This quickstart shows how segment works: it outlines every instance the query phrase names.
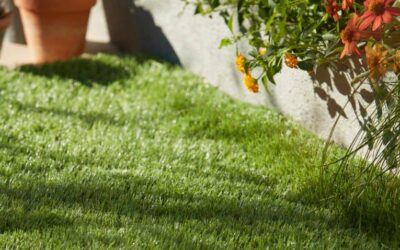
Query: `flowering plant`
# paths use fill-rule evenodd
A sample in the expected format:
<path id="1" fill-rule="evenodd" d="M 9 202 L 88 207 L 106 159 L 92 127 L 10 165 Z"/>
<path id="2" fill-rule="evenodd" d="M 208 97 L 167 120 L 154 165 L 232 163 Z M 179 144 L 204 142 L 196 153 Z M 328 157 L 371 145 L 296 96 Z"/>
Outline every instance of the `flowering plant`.
<path id="1" fill-rule="evenodd" d="M 349 75 L 353 78 L 344 94 L 348 96 L 348 102 L 344 105 L 351 104 L 362 129 L 346 155 L 342 160 L 341 170 L 347 169 L 349 159 L 357 152 L 367 146 L 367 157 L 372 162 L 363 162 L 367 165 L 359 174 L 368 178 L 362 178 L 344 173 L 344 179 L 350 181 L 345 189 L 335 188 L 339 193 L 335 197 L 344 201 L 346 210 L 356 204 L 362 204 L 362 196 L 368 188 L 378 192 L 376 183 L 385 183 L 393 188 L 389 190 L 382 187 L 381 193 L 396 200 L 399 196 L 396 187 L 381 173 L 400 171 L 400 48 L 400 5 L 394 0 L 267 0 L 182 0 L 187 3 L 196 5 L 195 12 L 206 15 L 220 14 L 233 36 L 221 40 L 220 47 L 235 44 L 241 40 L 247 41 L 251 48 L 250 53 L 244 53 L 237 48 L 236 67 L 243 75 L 243 82 L 248 90 L 255 93 L 259 92 L 259 84 L 263 84 L 268 92 L 269 83 L 275 84 L 274 77 L 281 69 L 284 63 L 288 67 L 307 71 L 315 75 L 319 67 L 326 65 L 338 71 L 344 66 L 350 71 Z M 320 88 L 314 88 L 316 94 L 329 103 L 332 99 Z M 393 202 L 382 209 L 386 211 L 399 211 L 399 203 Z M 398 229 L 399 219 L 393 219 L 388 212 L 387 223 Z M 339 118 L 346 115 L 343 110 L 337 114 L 336 125 Z M 366 214 L 362 207 L 355 209 L 360 212 L 360 218 Z M 343 195 L 351 199 L 347 203 Z M 381 217 L 377 221 L 383 221 Z"/>
<path id="2" fill-rule="evenodd" d="M 307 71 L 311 71 L 321 64 L 336 62 L 350 55 L 362 56 L 365 47 L 372 48 L 367 50 L 369 66 L 374 66 L 372 61 L 377 56 L 375 52 L 384 46 L 388 52 L 385 56 L 392 55 L 395 51 L 387 50 L 390 45 L 385 43 L 385 39 L 390 39 L 400 29 L 400 23 L 395 17 L 400 15 L 400 8 L 394 7 L 394 0 L 368 0 L 364 1 L 350 0 L 343 0 L 339 3 L 335 0 L 324 0 L 324 2 L 312 0 L 285 1 L 263 0 L 183 0 L 196 5 L 196 13 L 209 14 L 216 12 L 222 16 L 232 33 L 232 37 L 223 39 L 220 46 L 226 46 L 243 39 L 247 40 L 253 49 L 246 58 L 238 52 L 237 64 L 239 70 L 245 75 L 244 79 L 251 74 L 252 69 L 259 67 L 263 70 L 262 74 L 256 78 L 255 84 L 261 80 L 268 89 L 268 82 L 275 83 L 273 76 L 281 70 L 282 62 L 292 68 L 298 68 Z M 377 71 L 374 67 L 369 69 L 380 76 L 387 72 Z M 250 84 L 246 84 L 250 91 L 256 92 L 259 90 Z M 394 56 L 388 63 L 396 64 Z M 238 25 L 238 29 L 234 28 L 235 20 Z M 397 70 L 397 66 L 392 67 Z"/>
<path id="3" fill-rule="evenodd" d="M 400 73 L 400 50 L 398 50 L 400 34 L 400 10 L 394 0 L 326 0 L 322 1 L 312 0 L 284 0 L 280 1 L 272 0 L 183 0 L 196 6 L 196 13 L 208 15 L 218 13 L 224 20 L 233 36 L 221 40 L 221 47 L 236 43 L 241 40 L 247 41 L 252 49 L 247 55 L 238 50 L 236 60 L 237 70 L 243 74 L 243 81 L 248 90 L 255 93 L 259 92 L 259 84 L 263 83 L 267 92 L 269 83 L 275 84 L 274 77 L 281 69 L 283 63 L 289 67 L 307 71 L 312 73 L 321 65 L 347 64 L 349 68 L 348 58 L 361 61 L 367 67 L 353 66 L 354 71 L 358 73 L 351 83 L 352 90 L 349 94 L 349 101 L 356 112 L 361 126 L 367 134 L 364 144 L 368 145 L 371 149 L 380 143 L 397 145 L 397 141 L 400 137 L 400 129 L 392 121 L 386 122 L 389 116 L 397 113 L 382 111 L 400 109 L 400 100 L 396 98 L 398 78 L 388 80 L 386 76 L 388 72 Z M 400 158 L 400 153 L 392 151 L 398 147 L 385 147 L 384 151 L 390 150 L 384 154 L 398 160 L 393 165 L 397 165 Z M 366 93 L 377 112 L 367 113 L 367 107 L 371 105 L 356 98 L 365 99 Z M 258 75 L 254 73 L 256 68 L 262 69 Z M 382 135 L 385 140 L 381 141 Z"/>

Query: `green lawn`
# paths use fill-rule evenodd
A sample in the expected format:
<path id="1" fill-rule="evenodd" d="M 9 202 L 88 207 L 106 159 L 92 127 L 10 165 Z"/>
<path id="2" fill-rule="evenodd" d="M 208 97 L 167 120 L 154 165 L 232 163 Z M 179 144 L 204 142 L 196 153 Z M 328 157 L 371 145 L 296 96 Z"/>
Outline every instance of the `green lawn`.
<path id="1" fill-rule="evenodd" d="M 297 125 L 273 112 L 234 100 L 202 82 L 200 78 L 177 67 L 149 60 L 100 55 L 39 67 L 30 66 L 14 71 L 0 70 L 0 248 L 90 248 L 230 249 L 235 248 L 290 249 L 339 249 L 343 248 L 376 249 L 384 246 L 379 236 L 348 224 L 332 209 L 308 198 L 320 187 L 311 180 L 318 179 L 320 156 L 324 143 Z M 341 151 L 336 148 L 329 158 L 336 158 Z"/>

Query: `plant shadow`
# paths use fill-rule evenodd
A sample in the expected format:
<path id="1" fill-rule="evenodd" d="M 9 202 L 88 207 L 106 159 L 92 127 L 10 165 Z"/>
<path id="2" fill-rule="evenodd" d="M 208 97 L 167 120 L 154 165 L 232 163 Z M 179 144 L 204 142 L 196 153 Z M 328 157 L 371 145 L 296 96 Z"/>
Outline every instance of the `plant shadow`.
<path id="1" fill-rule="evenodd" d="M 314 71 L 308 72 L 313 82 L 314 88 L 314 92 L 321 100 L 326 102 L 328 111 L 331 118 L 339 116 L 346 118 L 350 117 L 346 112 L 346 106 L 340 103 L 344 101 L 351 103 L 351 109 L 356 115 L 357 119 L 361 109 L 363 109 L 363 105 L 364 98 L 360 97 L 352 82 L 358 75 L 366 71 L 366 67 L 356 56 L 338 63 L 332 63 L 319 66 Z M 362 91 L 368 91 L 363 88 L 362 87 Z M 362 101 L 356 99 L 363 99 Z"/>
<path id="2" fill-rule="evenodd" d="M 122 127 L 131 122 L 136 122 L 129 116 L 116 117 L 111 114 L 100 112 L 93 111 L 87 112 L 82 111 L 76 112 L 64 109 L 53 107 L 42 107 L 29 103 L 13 102 L 14 107 L 15 105 L 18 109 L 24 112 L 35 113 L 42 114 L 48 116 L 57 116 L 65 118 L 70 117 L 77 119 L 83 122 L 90 127 L 97 123 L 109 124 L 109 125 L 118 127 Z"/>
<path id="3" fill-rule="evenodd" d="M 220 230 L 221 226 L 237 233 L 262 234 L 269 226 L 278 224 L 296 228 L 303 228 L 302 233 L 314 232 L 318 230 L 326 231 L 333 230 L 347 230 L 332 217 L 328 217 L 317 212 L 313 204 L 300 204 L 296 201 L 281 200 L 267 194 L 263 199 L 249 199 L 245 196 L 241 197 L 216 196 L 185 190 L 170 188 L 177 184 L 164 185 L 158 177 L 138 175 L 131 172 L 112 172 L 108 171 L 100 174 L 89 175 L 81 179 L 60 178 L 55 181 L 50 181 L 45 178 L 27 177 L 19 181 L 17 185 L 0 184 L 0 196 L 5 197 L 10 205 L 8 209 L 0 212 L 0 232 L 44 230 L 54 227 L 74 228 L 77 223 L 90 223 L 89 221 L 77 222 L 76 218 L 70 217 L 66 218 L 50 211 L 59 211 L 66 208 L 71 209 L 77 208 L 84 213 L 111 214 L 117 218 L 127 218 L 133 221 L 138 228 L 143 228 L 163 244 L 173 244 L 177 234 L 181 233 L 186 247 L 195 246 L 195 242 L 191 241 L 191 232 L 178 232 L 174 234 L 167 233 L 177 223 L 214 221 L 207 226 L 209 231 Z M 2 135 L 0 139 L 0 149 L 23 155 L 35 155 L 43 160 L 50 159 L 54 160 L 56 154 L 47 150 L 40 150 L 24 145 L 19 144 L 16 137 Z M 95 166 L 101 163 L 87 155 L 70 155 L 66 152 L 62 153 L 63 161 L 77 167 L 88 164 Z M 274 182 L 248 170 L 244 179 L 235 177 L 225 180 L 234 183 L 241 181 L 245 185 L 263 184 L 267 186 Z M 253 227 L 258 227 L 257 232 L 247 231 Z M 98 239 L 106 242 L 110 239 Z M 203 178 L 200 174 L 195 178 Z M 202 245 L 206 247 L 213 247 L 208 245 Z"/>
<path id="4" fill-rule="evenodd" d="M 323 229 L 334 228 L 336 224 L 334 220 L 329 219 L 314 212 L 312 210 L 299 212 L 297 209 L 283 206 L 279 202 L 269 201 L 254 201 L 228 198 L 214 197 L 206 195 L 201 195 L 190 192 L 179 192 L 157 186 L 158 179 L 152 178 L 121 174 L 109 174 L 105 177 L 96 176 L 101 180 L 89 180 L 82 182 L 49 183 L 38 180 L 26 180 L 23 186 L 3 188 L 0 192 L 12 201 L 24 202 L 26 207 L 33 211 L 37 211 L 44 207 L 55 209 L 60 206 L 65 207 L 78 207 L 86 211 L 97 211 L 97 213 L 110 213 L 119 217 L 123 216 L 133 219 L 137 216 L 151 218 L 154 222 L 163 221 L 171 224 L 188 221 L 200 221 L 215 220 L 218 224 L 238 232 L 249 226 L 264 224 L 282 223 L 293 226 L 302 225 L 315 231 L 316 227 Z M 6 220 L 8 226 L 7 230 L 12 231 L 16 229 L 27 230 L 34 229 L 29 227 L 29 222 L 20 227 L 17 222 L 25 218 L 11 219 L 0 218 L 0 222 Z M 118 186 L 106 183 L 106 179 L 118 184 Z"/>
<path id="5" fill-rule="evenodd" d="M 167 61 L 172 64 L 181 65 L 180 60 L 172 45 L 160 27 L 156 23 L 150 11 L 136 5 L 134 0 L 103 0 L 103 5 L 111 42 L 118 47 L 121 51 L 136 54 L 144 54 Z"/>
<path id="6" fill-rule="evenodd" d="M 293 198 L 309 204 L 314 204 L 320 206 L 325 206 L 337 212 L 337 216 L 347 227 L 356 229 L 364 234 L 379 238 L 383 243 L 396 249 L 400 248 L 400 227 L 396 223 L 400 215 L 400 208 L 398 190 L 400 185 L 400 181 L 396 176 L 382 175 L 380 169 L 371 169 L 367 171 L 363 170 L 362 176 L 354 170 L 355 162 L 353 168 L 347 169 L 340 168 L 335 170 L 325 171 L 323 176 L 318 179 L 311 179 L 305 183 L 300 192 Z M 373 181 L 368 180 L 374 176 L 380 178 Z"/>
<path id="7" fill-rule="evenodd" d="M 79 57 L 81 58 L 76 58 L 69 61 L 61 61 L 48 64 L 38 65 L 25 65 L 20 67 L 19 71 L 48 78 L 52 78 L 56 77 L 65 80 L 70 80 L 78 82 L 86 86 L 100 85 L 107 86 L 114 83 L 114 82 L 126 79 L 131 75 L 131 71 L 123 67 L 124 66 L 115 65 L 91 58 Z"/>
<path id="8" fill-rule="evenodd" d="M 50 210 L 44 209 L 41 211 L 29 211 L 27 203 L 21 200 L 17 199 L 10 200 L 14 203 L 19 203 L 26 207 L 23 211 L 15 209 L 4 210 L 0 211 L 0 233 L 4 233 L 10 231 L 25 231 L 46 230 L 47 228 L 60 227 L 69 227 L 73 225 L 73 221 L 61 215 L 55 213 Z M 4 193 L 5 190 L 0 189 L 0 193 Z"/>

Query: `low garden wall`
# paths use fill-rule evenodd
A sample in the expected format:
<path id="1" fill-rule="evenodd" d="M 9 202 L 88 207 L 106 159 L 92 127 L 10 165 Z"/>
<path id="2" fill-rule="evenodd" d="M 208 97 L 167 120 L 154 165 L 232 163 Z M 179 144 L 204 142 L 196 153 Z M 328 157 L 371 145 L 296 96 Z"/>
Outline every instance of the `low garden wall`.
<path id="1" fill-rule="evenodd" d="M 220 39 L 230 35 L 222 19 L 218 17 L 209 18 L 201 16 L 193 16 L 194 11 L 190 6 L 185 9 L 181 0 L 99 0 L 91 15 L 88 35 L 88 39 L 100 42 L 111 42 L 121 50 L 128 53 L 138 53 L 147 54 L 164 59 L 172 63 L 179 64 L 191 71 L 202 76 L 211 84 L 216 86 L 221 90 L 238 99 L 254 104 L 268 107 L 289 116 L 311 131 L 323 138 L 327 138 L 337 117 L 341 116 L 333 137 L 337 143 L 348 146 L 358 131 L 359 127 L 354 115 L 352 105 L 348 104 L 347 94 L 350 90 L 349 84 L 350 78 L 345 69 L 333 74 L 328 67 L 319 69 L 313 74 L 298 70 L 284 67 L 281 73 L 276 76 L 277 85 L 271 89 L 271 95 L 266 94 L 264 90 L 257 94 L 253 94 L 247 91 L 242 83 L 242 77 L 235 69 L 234 62 L 236 51 L 234 46 L 218 49 Z M 14 26 L 14 31 L 9 32 L 9 39 L 23 40 Z M 246 49 L 244 44 L 242 49 Z"/>

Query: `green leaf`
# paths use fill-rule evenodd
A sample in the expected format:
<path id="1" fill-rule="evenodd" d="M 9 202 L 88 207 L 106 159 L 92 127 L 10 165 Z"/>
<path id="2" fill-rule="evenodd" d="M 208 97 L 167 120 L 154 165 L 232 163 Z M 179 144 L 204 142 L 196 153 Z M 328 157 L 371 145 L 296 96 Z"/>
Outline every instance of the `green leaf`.
<path id="1" fill-rule="evenodd" d="M 269 84 L 267 83 L 269 83 L 267 74 L 264 74 L 262 78 L 262 82 L 265 89 L 268 94 L 271 95 L 271 93 L 269 89 Z"/>
<path id="2" fill-rule="evenodd" d="M 233 33 L 233 19 L 234 15 L 231 15 L 228 21 L 227 25 L 230 31 Z"/>
<path id="3" fill-rule="evenodd" d="M 237 7 L 238 13 L 240 11 L 245 1 L 243 0 L 238 0 Z"/>
<path id="4" fill-rule="evenodd" d="M 382 138 L 384 145 L 386 145 L 392 140 L 394 136 L 393 132 L 388 129 L 386 129 L 383 134 Z"/>
<path id="5" fill-rule="evenodd" d="M 325 33 L 327 34 L 322 35 L 322 37 L 324 40 L 331 41 L 336 41 L 338 38 L 338 36 L 330 33 Z"/>
<path id="6" fill-rule="evenodd" d="M 203 14 L 204 12 L 203 5 L 200 3 L 199 2 L 196 6 L 194 13 L 195 14 Z"/>
<path id="7" fill-rule="evenodd" d="M 274 11 L 272 15 L 269 18 L 265 25 L 265 30 L 267 33 L 271 30 L 271 26 L 274 21 L 275 18 L 277 14 L 277 11 Z"/>
<path id="8" fill-rule="evenodd" d="M 272 67 L 268 68 L 268 69 L 266 73 L 267 73 L 267 77 L 269 81 L 275 85 L 276 85 L 276 83 L 274 79 L 274 76 L 277 72 L 276 73 L 273 67 Z"/>
<path id="9" fill-rule="evenodd" d="M 233 42 L 231 39 L 227 38 L 223 39 L 220 41 L 219 48 L 220 49 L 227 46 L 231 45 Z"/>
<path id="10" fill-rule="evenodd" d="M 312 71 L 314 68 L 314 63 L 313 63 L 309 60 L 305 61 L 301 61 L 298 63 L 298 67 L 303 70 L 308 71 Z"/>

